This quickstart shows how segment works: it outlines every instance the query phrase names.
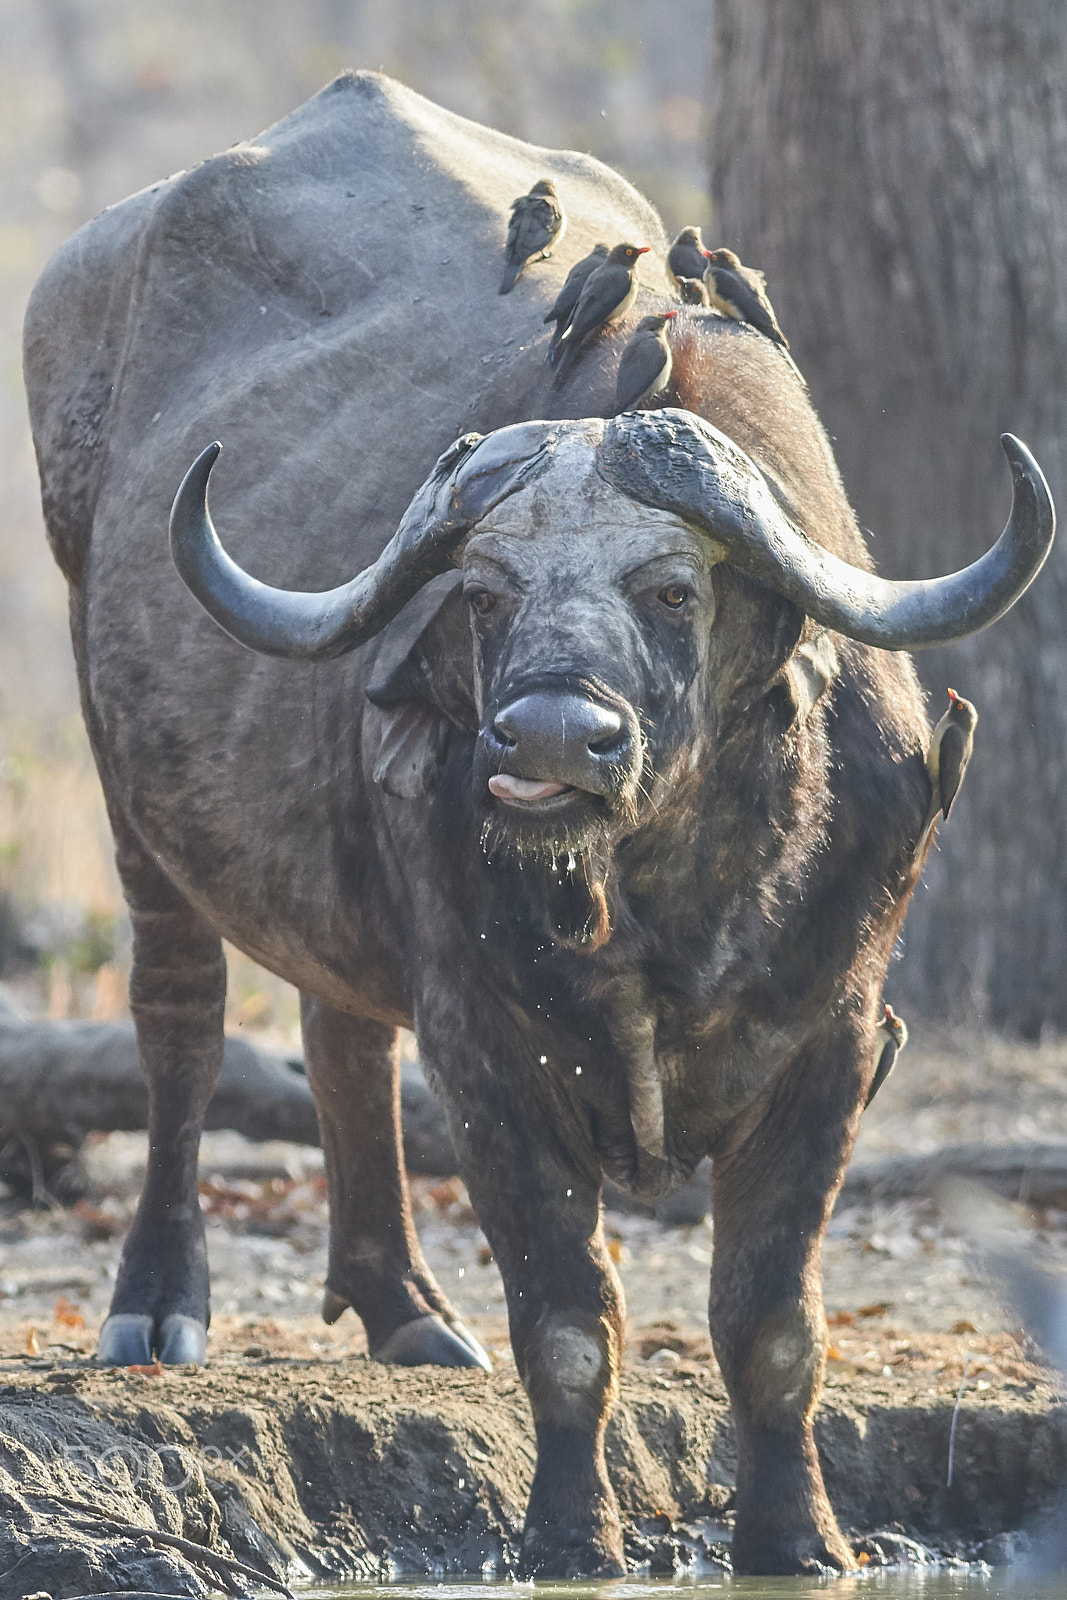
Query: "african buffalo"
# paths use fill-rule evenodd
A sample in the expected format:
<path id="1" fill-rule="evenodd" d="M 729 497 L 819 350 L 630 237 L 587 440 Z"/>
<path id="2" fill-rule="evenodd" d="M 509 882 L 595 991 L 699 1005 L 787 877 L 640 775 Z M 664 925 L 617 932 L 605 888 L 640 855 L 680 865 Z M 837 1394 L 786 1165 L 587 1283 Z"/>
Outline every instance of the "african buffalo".
<path id="1" fill-rule="evenodd" d="M 623 1301 L 600 1226 L 602 1174 L 652 1197 L 712 1155 L 715 1238 L 710 1324 L 738 1426 L 736 1566 L 769 1573 L 853 1563 L 824 1492 L 811 1430 L 825 1351 L 819 1249 L 869 1085 L 885 967 L 921 864 L 928 721 L 905 648 L 961 638 L 1003 613 L 1039 569 L 1052 535 L 1052 503 L 1026 448 L 1007 439 L 1014 507 L 998 546 L 964 574 L 921 584 L 876 578 L 806 390 L 770 342 L 710 312 L 683 310 L 675 321 L 672 405 L 610 419 L 617 357 L 638 317 L 664 303 L 662 226 L 624 181 L 587 157 L 535 149 L 447 114 L 383 77 L 343 77 L 263 136 L 108 210 L 68 242 L 41 279 L 28 313 L 26 366 L 49 538 L 67 579 L 84 713 L 104 786 L 135 937 L 130 997 L 152 1101 L 150 1166 L 98 1352 L 109 1363 L 202 1361 L 209 1292 L 196 1180 L 198 1130 L 222 1054 L 223 935 L 302 990 L 306 1055 L 326 1152 L 332 1222 L 324 1316 L 355 1308 L 378 1361 L 472 1365 L 486 1360 L 424 1265 L 412 1224 L 399 1144 L 396 1031 L 410 1025 L 447 1110 L 461 1167 L 506 1284 L 515 1355 L 533 1410 L 539 1451 L 523 1546 L 530 1574 L 622 1572 L 622 1532 L 602 1448 L 622 1351 Z M 542 322 L 568 267 L 600 237 L 655 247 L 629 324 L 588 349 L 558 390 L 544 364 Z M 495 293 L 510 200 L 550 174 L 571 218 L 564 255 L 532 266 L 508 298 Z M 228 557 L 205 511 L 216 436 L 227 444 L 210 486 Z"/>

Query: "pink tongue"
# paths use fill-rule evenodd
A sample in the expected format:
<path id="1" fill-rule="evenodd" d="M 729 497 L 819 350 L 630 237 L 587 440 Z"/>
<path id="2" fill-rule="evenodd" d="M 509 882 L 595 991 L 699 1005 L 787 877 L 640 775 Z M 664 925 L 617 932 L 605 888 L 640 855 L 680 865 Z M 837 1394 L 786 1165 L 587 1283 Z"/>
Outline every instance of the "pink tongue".
<path id="1" fill-rule="evenodd" d="M 498 774 L 489 778 L 488 787 L 495 796 L 507 800 L 533 800 L 554 796 L 562 792 L 564 785 L 547 781 L 528 780 L 505 774 Z"/>

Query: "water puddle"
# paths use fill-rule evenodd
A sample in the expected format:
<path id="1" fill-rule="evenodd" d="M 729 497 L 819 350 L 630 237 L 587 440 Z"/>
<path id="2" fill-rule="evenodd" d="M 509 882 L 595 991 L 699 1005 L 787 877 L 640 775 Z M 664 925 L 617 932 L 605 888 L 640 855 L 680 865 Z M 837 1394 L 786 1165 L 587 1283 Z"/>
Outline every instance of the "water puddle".
<path id="1" fill-rule="evenodd" d="M 818 1594 L 838 1600 L 1063 1600 L 1067 1590 L 1067 1573 L 1041 1578 L 1026 1575 L 1023 1569 L 913 1568 L 875 1570 L 836 1578 L 761 1578 L 724 1576 L 686 1580 L 614 1580 L 603 1582 L 479 1582 L 475 1580 L 380 1584 L 357 1583 L 299 1588 L 299 1600 L 458 1600 L 542 1600 L 807 1600 Z"/>

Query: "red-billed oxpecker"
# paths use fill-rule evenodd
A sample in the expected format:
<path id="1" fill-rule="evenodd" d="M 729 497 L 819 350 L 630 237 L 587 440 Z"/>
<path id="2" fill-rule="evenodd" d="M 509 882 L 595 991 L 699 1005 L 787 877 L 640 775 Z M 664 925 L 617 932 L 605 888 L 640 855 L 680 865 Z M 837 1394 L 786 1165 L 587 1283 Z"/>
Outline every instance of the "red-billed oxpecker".
<path id="1" fill-rule="evenodd" d="M 671 245 L 667 257 L 669 274 L 677 286 L 682 278 L 702 279 L 712 252 L 704 246 L 699 226 L 687 226 L 681 230 Z"/>
<path id="2" fill-rule="evenodd" d="M 554 304 L 546 314 L 543 320 L 546 325 L 551 322 L 556 323 L 546 358 L 549 364 L 554 365 L 558 355 L 560 341 L 571 321 L 583 287 L 589 277 L 607 258 L 609 246 L 599 241 L 590 253 L 571 268 Z"/>
<path id="3" fill-rule="evenodd" d="M 649 247 L 625 242 L 613 247 L 603 264 L 594 270 L 584 284 L 570 324 L 561 337 L 557 383 L 561 380 L 585 341 L 601 328 L 621 320 L 631 308 L 637 292 L 636 268 L 639 257 L 648 251 Z"/>
<path id="4" fill-rule="evenodd" d="M 670 380 L 673 362 L 667 335 L 669 322 L 678 314 L 674 309 L 648 315 L 642 319 L 624 350 L 616 378 L 615 407 L 617 412 L 636 409 L 646 401 L 666 390 Z"/>
<path id="5" fill-rule="evenodd" d="M 702 278 L 681 277 L 677 281 L 678 295 L 683 304 L 705 307 L 709 305 L 708 293 Z"/>
<path id="6" fill-rule="evenodd" d="M 949 708 L 934 728 L 926 759 L 926 766 L 932 789 L 931 804 L 926 825 L 929 830 L 939 813 L 947 819 L 972 754 L 978 714 L 973 704 L 949 687 Z"/>
<path id="7" fill-rule="evenodd" d="M 745 266 L 734 252 L 726 248 L 719 248 L 709 253 L 704 279 L 710 304 L 724 315 L 750 326 L 778 346 L 800 380 L 804 381 L 789 352 L 789 343 L 779 324 L 767 291 L 765 276 L 760 270 Z"/>
<path id="8" fill-rule="evenodd" d="M 513 201 L 505 248 L 505 269 L 499 290 L 499 294 L 508 294 L 529 261 L 535 257 L 545 258 L 552 248 L 562 237 L 566 228 L 566 218 L 553 181 L 546 178 L 535 183 L 529 192 Z"/>
<path id="9" fill-rule="evenodd" d="M 907 1044 L 909 1035 L 906 1023 L 887 1002 L 884 1006 L 884 1016 L 877 1025 L 877 1034 L 875 1070 L 864 1108 L 868 1108 L 893 1067 L 897 1057 Z"/>

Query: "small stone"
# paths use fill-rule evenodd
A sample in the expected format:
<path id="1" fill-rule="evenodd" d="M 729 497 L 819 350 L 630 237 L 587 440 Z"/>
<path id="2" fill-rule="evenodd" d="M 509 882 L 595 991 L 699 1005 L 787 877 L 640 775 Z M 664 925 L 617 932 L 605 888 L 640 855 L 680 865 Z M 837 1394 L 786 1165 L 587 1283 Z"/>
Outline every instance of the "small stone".
<path id="1" fill-rule="evenodd" d="M 268 1358 L 270 1353 L 267 1347 L 261 1344 L 254 1343 L 246 1346 L 242 1352 L 243 1356 L 250 1359 L 263 1359 Z"/>
<path id="2" fill-rule="evenodd" d="M 666 1367 L 679 1365 L 681 1360 L 679 1353 L 667 1347 L 661 1347 L 652 1352 L 646 1359 L 648 1365 Z"/>

